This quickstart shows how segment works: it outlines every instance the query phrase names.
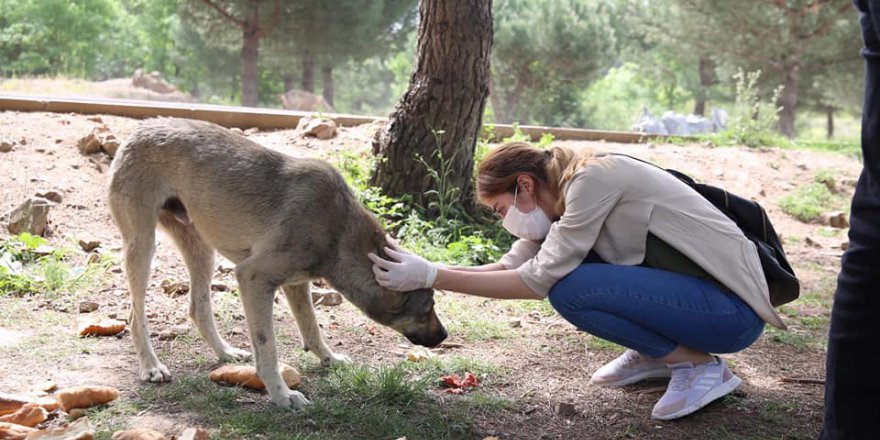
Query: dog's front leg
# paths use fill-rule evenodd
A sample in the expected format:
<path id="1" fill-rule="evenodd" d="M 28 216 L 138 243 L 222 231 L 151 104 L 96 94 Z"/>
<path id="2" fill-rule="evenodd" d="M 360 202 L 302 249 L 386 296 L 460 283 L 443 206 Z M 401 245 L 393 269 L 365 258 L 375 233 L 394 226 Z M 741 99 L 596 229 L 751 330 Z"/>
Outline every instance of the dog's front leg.
<path id="1" fill-rule="evenodd" d="M 300 408 L 310 403 L 300 391 L 290 390 L 284 382 L 279 372 L 278 367 L 273 325 L 273 317 L 274 293 L 278 286 L 274 280 L 273 274 L 263 271 L 260 263 L 261 259 L 250 257 L 236 267 L 236 274 L 241 290 L 241 298 L 244 309 L 254 353 L 257 372 L 258 377 L 263 381 L 270 396 L 272 402 L 280 406 L 292 406 L 296 408 Z"/>
<path id="2" fill-rule="evenodd" d="M 289 305 L 296 320 L 301 335 L 304 348 L 316 355 L 325 367 L 336 363 L 351 363 L 350 357 L 342 354 L 333 353 L 324 340 L 317 322 L 308 282 L 299 284 L 287 284 L 282 287 Z"/>

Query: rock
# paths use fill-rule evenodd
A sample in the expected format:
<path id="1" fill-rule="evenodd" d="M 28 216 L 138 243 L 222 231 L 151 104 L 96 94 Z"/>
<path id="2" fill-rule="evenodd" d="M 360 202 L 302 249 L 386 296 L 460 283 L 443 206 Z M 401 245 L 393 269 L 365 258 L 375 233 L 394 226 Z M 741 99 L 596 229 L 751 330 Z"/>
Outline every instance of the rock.
<path id="1" fill-rule="evenodd" d="M 46 392 L 47 393 L 54 392 L 58 387 L 57 383 L 51 380 L 50 380 L 48 381 L 47 381 L 37 385 L 34 389 L 40 391 Z"/>
<path id="2" fill-rule="evenodd" d="M 13 142 L 6 139 L 0 139 L 0 152 L 4 153 L 12 151 L 14 144 Z"/>
<path id="3" fill-rule="evenodd" d="M 185 325 L 177 325 L 159 332 L 158 337 L 159 340 L 171 340 L 176 338 L 185 334 L 189 331 L 189 326 Z"/>
<path id="4" fill-rule="evenodd" d="M 35 196 L 51 201 L 55 203 L 62 203 L 63 199 L 62 195 L 58 191 L 52 190 L 46 190 L 44 191 L 40 191 L 35 194 Z"/>
<path id="5" fill-rule="evenodd" d="M 186 428 L 177 438 L 177 440 L 209 440 L 209 436 L 208 432 L 204 429 L 200 428 Z"/>
<path id="6" fill-rule="evenodd" d="M 568 417 L 576 415 L 577 411 L 575 405 L 571 403 L 564 402 L 560 402 L 554 406 L 554 410 L 556 414 L 564 417 Z"/>
<path id="7" fill-rule="evenodd" d="M 847 251 L 845 250 L 847 250 L 849 246 L 849 242 L 848 241 L 846 242 L 842 242 L 840 245 L 841 250 Z"/>
<path id="8" fill-rule="evenodd" d="M 166 279 L 161 282 L 161 286 L 165 294 L 170 296 L 173 298 L 189 293 L 190 287 L 187 282 L 172 282 Z"/>
<path id="9" fill-rule="evenodd" d="M 23 232 L 27 232 L 34 235 L 42 236 L 47 232 L 49 210 L 54 204 L 47 200 L 39 197 L 31 197 L 19 206 L 0 217 L 0 221 L 6 223 L 6 228 L 10 234 L 17 235 Z"/>
<path id="10" fill-rule="evenodd" d="M 141 69 L 137 69 L 132 78 L 132 86 L 147 89 L 160 94 L 174 94 L 181 92 L 173 85 L 164 80 L 158 71 L 154 71 L 146 73 Z"/>
<path id="11" fill-rule="evenodd" d="M 513 319 L 509 321 L 509 323 L 510 327 L 515 328 L 521 328 L 522 326 L 522 321 L 519 319 Z"/>
<path id="12" fill-rule="evenodd" d="M 283 108 L 289 110 L 316 111 L 333 112 L 333 108 L 326 101 L 322 96 L 301 90 L 291 90 L 280 96 L 279 97 L 282 102 Z"/>
<path id="13" fill-rule="evenodd" d="M 338 292 L 332 289 L 320 288 L 313 287 L 311 291 L 313 303 L 317 305 L 334 306 L 340 305 L 344 301 L 342 295 Z"/>
<path id="14" fill-rule="evenodd" d="M 229 129 L 229 130 L 236 134 L 243 135 L 243 131 L 241 128 L 235 127 L 233 127 Z"/>
<path id="15" fill-rule="evenodd" d="M 90 313 L 96 311 L 101 306 L 97 303 L 92 301 L 83 301 L 79 303 L 79 313 Z"/>
<path id="16" fill-rule="evenodd" d="M 822 246 L 821 244 L 813 240 L 811 237 L 807 236 L 806 238 L 805 236 L 805 244 L 808 246 L 816 248 L 821 248 Z"/>
<path id="17" fill-rule="evenodd" d="M 211 291 L 216 292 L 225 292 L 230 290 L 228 286 L 225 284 L 220 283 L 212 282 L 210 286 Z"/>
<path id="18" fill-rule="evenodd" d="M 324 140 L 329 139 L 335 136 L 337 132 L 337 123 L 331 119 L 304 117 L 298 123 L 297 129 L 303 131 L 303 136 L 312 136 Z"/>
<path id="19" fill-rule="evenodd" d="M 259 132 L 259 128 L 257 127 L 252 127 L 247 129 L 242 132 L 246 135 L 251 135 L 255 134 Z"/>
<path id="20" fill-rule="evenodd" d="M 89 121 L 99 123 L 103 123 L 103 119 L 101 117 L 97 116 L 92 116 L 85 118 Z"/>
<path id="21" fill-rule="evenodd" d="M 847 217 L 845 213 L 841 211 L 835 211 L 824 214 L 821 219 L 821 222 L 830 226 L 834 228 L 843 229 L 849 227 L 849 223 Z"/>
<path id="22" fill-rule="evenodd" d="M 217 265 L 217 271 L 221 273 L 222 274 L 229 274 L 233 272 L 235 267 L 235 265 L 234 265 L 224 261 Z"/>
<path id="23" fill-rule="evenodd" d="M 77 141 L 77 146 L 81 154 L 86 155 L 94 154 L 98 153 L 102 151 L 101 143 L 97 136 L 95 130 Z"/>
<path id="24" fill-rule="evenodd" d="M 26 137 L 22 136 L 19 140 L 18 143 L 21 145 L 27 145 L 28 141 Z"/>
<path id="25" fill-rule="evenodd" d="M 83 251 L 88 253 L 93 251 L 98 248 L 102 243 L 98 240 L 90 238 L 81 239 L 77 242 Z"/>
<path id="26" fill-rule="evenodd" d="M 120 145 L 119 141 L 113 134 L 109 134 L 104 137 L 100 138 L 102 150 L 110 157 L 114 157 Z"/>

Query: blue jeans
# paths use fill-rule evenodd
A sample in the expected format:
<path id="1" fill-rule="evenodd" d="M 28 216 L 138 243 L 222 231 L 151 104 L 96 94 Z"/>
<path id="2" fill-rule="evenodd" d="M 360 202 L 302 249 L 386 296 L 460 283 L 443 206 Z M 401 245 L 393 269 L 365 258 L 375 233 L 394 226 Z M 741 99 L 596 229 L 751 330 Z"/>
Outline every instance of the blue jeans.
<path id="1" fill-rule="evenodd" d="M 554 285 L 549 294 L 550 303 L 563 317 L 581 330 L 632 349 L 651 357 L 664 357 L 680 345 L 709 353 L 727 353 L 739 351 L 751 345 L 763 331 L 764 323 L 746 303 L 733 293 L 709 281 L 673 272 L 645 267 L 594 263 L 587 263 L 580 266 Z"/>

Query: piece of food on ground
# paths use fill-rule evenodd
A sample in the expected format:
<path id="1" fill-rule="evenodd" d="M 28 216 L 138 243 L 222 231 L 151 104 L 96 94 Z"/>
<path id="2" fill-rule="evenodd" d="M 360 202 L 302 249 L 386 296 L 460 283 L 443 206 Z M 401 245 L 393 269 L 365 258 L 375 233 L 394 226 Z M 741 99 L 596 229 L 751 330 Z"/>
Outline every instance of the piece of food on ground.
<path id="1" fill-rule="evenodd" d="M 232 385 L 242 386 L 258 390 L 265 390 L 265 384 L 258 378 L 255 366 L 235 365 L 225 365 L 209 373 L 209 380 L 216 382 L 220 382 Z M 280 364 L 279 368 L 282 378 L 289 388 L 295 388 L 299 386 L 301 382 L 301 374 L 294 368 L 285 364 Z"/>
<path id="2" fill-rule="evenodd" d="M 84 321 L 78 324 L 78 334 L 81 336 L 110 336 L 118 334 L 125 330 L 126 326 L 126 322 L 110 319 L 105 319 L 98 322 L 90 321 Z"/>
<path id="3" fill-rule="evenodd" d="M 112 435 L 112 440 L 167 440 L 166 436 L 160 432 L 151 429 L 143 428 L 137 428 L 135 429 L 114 432 Z"/>
<path id="4" fill-rule="evenodd" d="M 48 413 L 45 409 L 34 402 L 24 404 L 18 411 L 11 414 L 0 416 L 0 422 L 5 422 L 12 423 L 28 427 L 33 427 L 45 421 L 48 417 Z"/>
<path id="5" fill-rule="evenodd" d="M 112 401 L 119 397 L 119 391 L 115 388 L 103 386 L 80 386 L 61 390 L 55 396 L 62 409 L 66 412 L 76 408 L 88 408 Z"/>

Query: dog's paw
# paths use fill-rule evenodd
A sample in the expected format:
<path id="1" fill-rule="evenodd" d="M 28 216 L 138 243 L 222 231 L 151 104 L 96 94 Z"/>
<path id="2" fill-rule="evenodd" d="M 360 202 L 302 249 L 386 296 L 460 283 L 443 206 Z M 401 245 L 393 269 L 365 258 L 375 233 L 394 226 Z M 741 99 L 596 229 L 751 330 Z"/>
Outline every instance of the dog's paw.
<path id="1" fill-rule="evenodd" d="M 320 359 L 323 366 L 328 367 L 334 365 L 343 365 L 352 364 L 352 361 L 349 356 L 342 354 L 335 353 L 331 353 L 329 357 L 324 358 Z"/>
<path id="2" fill-rule="evenodd" d="M 300 409 L 312 403 L 300 392 L 293 390 L 287 390 L 271 396 L 271 401 L 278 406 L 287 407 L 291 407 L 295 409 Z"/>
<path id="3" fill-rule="evenodd" d="M 236 362 L 250 360 L 252 357 L 252 353 L 248 351 L 229 346 L 226 346 L 222 351 L 218 353 L 218 357 L 221 362 Z"/>
<path id="4" fill-rule="evenodd" d="M 140 369 L 139 374 L 139 378 L 143 381 L 157 383 L 166 382 L 171 380 L 171 375 L 168 369 L 162 363 L 158 363 L 152 366 L 145 366 Z"/>

